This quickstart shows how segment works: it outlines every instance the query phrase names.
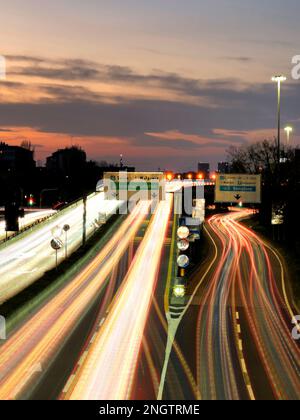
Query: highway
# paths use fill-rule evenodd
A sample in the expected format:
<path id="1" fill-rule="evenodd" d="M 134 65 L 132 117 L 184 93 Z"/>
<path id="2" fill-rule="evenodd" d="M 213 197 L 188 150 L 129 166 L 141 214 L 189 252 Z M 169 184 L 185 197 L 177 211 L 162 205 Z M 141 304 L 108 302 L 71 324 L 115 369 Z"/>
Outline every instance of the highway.
<path id="1" fill-rule="evenodd" d="M 37 221 L 45 218 L 55 214 L 57 212 L 53 210 L 48 210 L 32 211 L 25 214 L 24 218 L 20 218 L 19 220 L 20 230 L 21 230 L 29 226 L 30 226 Z M 6 238 L 5 224 L 5 220 L 1 220 L 0 223 L 0 241 Z M 8 237 L 12 235 L 10 232 L 7 233 Z"/>
<path id="2" fill-rule="evenodd" d="M 109 276 L 114 270 L 132 241 L 141 225 L 147 216 L 151 202 L 141 202 L 125 220 L 120 227 L 92 261 L 80 272 L 58 293 L 51 299 L 27 322 L 22 326 L 6 341 L 0 349 L 0 400 L 30 397 L 51 368 L 52 364 L 74 331 L 107 283 Z M 59 370 L 56 374 L 56 381 L 60 374 Z M 48 389 L 48 394 L 52 393 Z"/>
<path id="3" fill-rule="evenodd" d="M 270 244 L 242 224 L 241 220 L 249 217 L 249 210 L 233 210 L 229 213 L 211 216 L 206 222 L 203 260 L 190 279 L 185 298 L 174 298 L 172 291 L 175 275 L 177 217 L 172 214 L 173 194 L 167 194 L 167 201 L 159 203 L 154 215 L 149 216 L 151 201 L 140 202 L 131 214 L 111 233 L 95 257 L 43 305 L 3 343 L 0 349 L 0 399 L 34 399 L 47 398 L 69 400 L 117 400 L 121 399 L 200 400 L 300 400 L 300 345 L 292 337 L 292 319 L 297 313 L 290 296 L 286 271 L 282 257 Z"/>
<path id="4" fill-rule="evenodd" d="M 173 344 L 166 376 L 162 385 L 164 399 L 185 398 L 211 400 L 267 400 L 300 400 L 300 346 L 292 337 L 292 321 L 295 311 L 289 297 L 286 274 L 282 260 L 278 252 L 252 231 L 238 222 L 250 214 L 246 209 L 212 217 L 207 223 L 206 234 L 209 241 L 209 253 L 205 262 L 194 277 L 189 287 L 188 297 L 177 303 L 177 308 L 167 306 L 168 329 Z M 181 315 L 173 320 L 171 315 L 174 310 Z"/>
<path id="5" fill-rule="evenodd" d="M 167 200 L 159 204 L 144 238 L 139 248 L 121 288 L 113 302 L 107 316 L 97 334 L 93 337 L 91 345 L 83 355 L 78 371 L 74 372 L 74 377 L 65 390 L 64 399 L 85 400 L 119 400 L 130 399 L 132 388 L 146 324 L 152 302 L 152 297 L 156 287 L 163 246 L 171 214 L 172 204 L 172 195 L 168 194 Z"/>
<path id="6" fill-rule="evenodd" d="M 67 223 L 70 227 L 67 238 L 67 245 L 69 254 L 78 248 L 82 242 L 83 228 L 83 202 L 79 201 L 50 220 L 40 224 L 33 229 L 0 246 L 0 270 L 1 274 L 0 283 L 0 304 L 14 296 L 40 278 L 47 271 L 55 268 L 56 262 L 56 258 L 55 251 L 51 248 L 50 243 L 53 237 L 53 231 L 58 225 L 61 229 Z M 99 213 L 108 217 L 120 206 L 121 202 L 104 200 L 104 193 L 99 193 L 88 196 L 87 205 L 87 216 L 86 229 L 88 238 L 95 230 L 94 220 L 99 220 Z M 65 257 L 65 247 L 58 253 L 58 262 L 62 261 Z M 61 238 L 65 246 L 65 235 L 63 234 Z"/>

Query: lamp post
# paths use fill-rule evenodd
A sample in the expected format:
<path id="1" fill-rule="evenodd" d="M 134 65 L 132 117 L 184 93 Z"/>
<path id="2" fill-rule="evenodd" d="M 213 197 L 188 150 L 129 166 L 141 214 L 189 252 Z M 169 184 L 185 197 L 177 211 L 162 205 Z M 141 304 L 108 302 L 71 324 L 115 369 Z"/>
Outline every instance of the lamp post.
<path id="1" fill-rule="evenodd" d="M 281 83 L 287 80 L 287 78 L 286 77 L 282 75 L 280 75 L 272 77 L 272 81 L 277 83 L 278 93 L 278 131 L 277 146 L 278 162 L 278 166 L 280 166 L 281 145 L 281 98 Z"/>
<path id="2" fill-rule="evenodd" d="M 54 248 L 55 252 L 56 260 L 55 258 L 56 264 L 56 270 L 58 270 L 58 251 L 62 248 L 63 244 L 61 240 L 58 238 L 53 238 L 50 244 L 53 250 Z"/>
<path id="3" fill-rule="evenodd" d="M 287 126 L 286 128 L 285 126 L 285 131 L 287 135 L 287 144 L 289 147 L 290 143 L 290 138 L 293 131 L 293 128 L 291 126 Z"/>
<path id="4" fill-rule="evenodd" d="M 68 233 L 70 229 L 70 225 L 66 224 L 65 226 L 64 224 L 63 230 L 65 233 L 65 259 L 69 258 L 68 257 Z"/>

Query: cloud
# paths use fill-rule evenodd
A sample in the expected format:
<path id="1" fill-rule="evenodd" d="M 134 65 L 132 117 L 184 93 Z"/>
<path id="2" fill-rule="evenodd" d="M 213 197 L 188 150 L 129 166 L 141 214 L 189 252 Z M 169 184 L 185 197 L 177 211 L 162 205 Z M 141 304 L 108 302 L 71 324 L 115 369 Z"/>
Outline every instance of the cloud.
<path id="1" fill-rule="evenodd" d="M 187 133 L 210 137 L 219 141 L 220 136 L 225 135 L 212 131 L 219 128 L 224 130 L 239 131 L 243 138 L 243 131 L 268 129 L 276 126 L 276 92 L 273 85 L 250 86 L 245 89 L 237 88 L 238 82 L 232 84 L 224 81 L 209 81 L 206 85 L 205 93 L 214 107 L 189 103 L 183 98 L 179 100 L 151 99 L 142 99 L 125 96 L 115 97 L 114 101 L 105 96 L 84 87 L 52 84 L 47 84 L 40 87 L 42 93 L 51 95 L 51 99 L 42 99 L 34 103 L 18 103 L 0 102 L 0 125 L 4 127 L 17 126 L 28 126 L 37 127 L 46 132 L 58 132 L 76 135 L 94 135 L 130 137 L 142 136 L 146 133 L 156 132 L 161 133 L 173 130 L 177 130 L 182 133 Z M 298 100 L 300 93 L 300 84 L 296 83 L 291 87 L 286 84 L 283 99 L 283 119 L 287 121 L 296 121 L 299 117 Z M 232 140 L 237 136 L 231 135 Z"/>
<path id="2" fill-rule="evenodd" d="M 230 61 L 234 61 L 242 63 L 248 63 L 252 61 L 253 61 L 253 59 L 252 57 L 242 56 L 236 56 L 238 57 L 230 56 L 225 56 L 227 57 L 222 57 L 223 60 Z"/>
<path id="3" fill-rule="evenodd" d="M 0 105 L 0 125 L 2 129 L 14 127 L 31 127 L 41 133 L 41 140 L 37 137 L 38 144 L 44 144 L 43 134 L 47 135 L 48 149 L 51 145 L 50 136 L 78 137 L 99 156 L 104 146 L 122 149 L 125 154 L 127 146 L 134 156 L 134 149 L 140 150 L 144 157 L 155 154 L 162 159 L 162 151 L 170 155 L 184 156 L 191 161 L 212 153 L 217 156 L 223 156 L 229 144 L 236 144 L 263 139 L 267 135 L 271 137 L 276 128 L 276 89 L 272 83 L 260 84 L 246 84 L 234 79 L 198 80 L 178 74 L 154 70 L 148 74 L 141 74 L 128 67 L 102 64 L 83 60 L 47 60 L 37 57 L 14 56 L 12 60 L 14 69 L 18 68 L 18 74 L 44 75 L 44 82 L 18 80 L 7 81 L 0 85 L 13 92 L 17 100 L 6 100 L 6 93 L 2 95 Z M 300 83 L 285 83 L 283 90 L 282 116 L 284 121 L 295 121 L 300 130 L 300 112 L 298 106 L 300 91 Z M 117 84 L 140 88 L 121 94 L 121 89 L 114 93 L 113 87 Z M 31 90 L 36 93 L 34 97 L 28 99 L 22 92 Z M 152 97 L 153 88 L 162 89 L 156 99 Z M 171 97 L 164 92 L 177 93 Z M 103 83 L 108 89 L 100 89 Z M 39 68 L 44 68 L 43 73 L 39 73 Z M 96 80 L 101 83 L 87 83 Z M 138 95 L 143 92 L 144 98 Z"/>
<path id="4" fill-rule="evenodd" d="M 6 128 L 0 128 L 0 132 L 3 133 L 10 133 L 14 132 L 14 130 Z"/>
<path id="5" fill-rule="evenodd" d="M 46 85 L 44 84 L 39 86 L 39 91 L 46 94 L 47 96 L 49 95 L 51 99 L 57 102 L 68 102 L 77 101 L 98 102 L 104 102 L 107 98 L 107 97 L 91 90 L 91 89 L 81 86 L 77 85 L 73 86 L 60 84 L 48 84 Z"/>
<path id="6" fill-rule="evenodd" d="M 181 148 L 195 149 L 202 148 L 222 148 L 227 147 L 235 143 L 243 143 L 242 139 L 237 141 L 233 137 L 230 141 L 230 139 L 224 139 L 220 138 L 216 141 L 212 140 L 209 136 L 206 137 L 194 134 L 184 133 L 177 130 L 168 131 L 159 133 L 150 132 L 152 133 L 144 133 L 148 136 L 152 138 L 152 143 L 154 138 L 159 148 L 159 144 L 164 147 Z"/>
<path id="7" fill-rule="evenodd" d="M 6 54 L 5 56 L 7 60 L 8 60 L 12 62 L 22 62 L 34 64 L 35 62 L 36 64 L 41 63 L 45 61 L 45 59 L 41 57 L 24 55 L 18 55 Z"/>
<path id="8" fill-rule="evenodd" d="M 12 90 L 12 89 L 16 90 L 17 89 L 21 89 L 25 86 L 23 82 L 13 81 L 12 81 L 5 80 L 0 82 L 2 88 L 6 88 Z"/>
<path id="9" fill-rule="evenodd" d="M 80 82 L 83 84 L 90 82 L 104 83 L 110 85 L 127 85 L 131 87 L 136 86 L 146 89 L 159 89 L 189 96 L 195 98 L 206 98 L 216 91 L 234 89 L 237 91 L 248 87 L 239 81 L 232 79 L 204 80 L 185 77 L 176 73 L 162 71 L 158 69 L 153 69 L 149 74 L 142 74 L 129 67 L 123 66 L 102 64 L 93 61 L 78 59 L 56 60 L 54 59 L 44 60 L 40 57 L 8 56 L 9 68 L 8 73 L 10 77 L 18 77 L 37 78 L 46 80 L 50 83 L 57 85 L 60 82 Z"/>
<path id="10" fill-rule="evenodd" d="M 99 78 L 100 72 L 96 63 L 89 61 L 79 59 L 53 60 L 44 60 L 40 57 L 8 56 L 7 61 L 11 60 L 12 63 L 17 63 L 16 65 L 12 66 L 9 71 L 11 76 L 21 76 L 55 80 L 81 81 L 88 80 L 95 80 Z"/>

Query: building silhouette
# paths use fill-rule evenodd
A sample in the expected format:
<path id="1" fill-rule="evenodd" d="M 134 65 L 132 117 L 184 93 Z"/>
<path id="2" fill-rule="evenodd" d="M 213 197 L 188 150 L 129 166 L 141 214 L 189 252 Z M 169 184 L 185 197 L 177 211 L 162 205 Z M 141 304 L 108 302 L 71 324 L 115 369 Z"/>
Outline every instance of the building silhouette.
<path id="1" fill-rule="evenodd" d="M 81 148 L 73 146 L 69 148 L 61 149 L 55 152 L 49 157 L 47 158 L 46 167 L 48 171 L 54 173 L 58 176 L 63 176 L 67 177 L 78 176 L 80 171 L 84 170 L 87 162 L 87 157 L 85 152 Z"/>
<path id="2" fill-rule="evenodd" d="M 3 174 L 10 172 L 16 174 L 24 174 L 32 171 L 36 168 L 36 163 L 34 159 L 34 151 L 23 147 L 17 146 L 11 146 L 4 143 L 0 143 L 0 172 Z"/>
<path id="3" fill-rule="evenodd" d="M 199 164 L 198 162 L 198 172 L 202 174 L 205 179 L 209 179 L 210 177 L 210 164 L 208 163 L 204 163 L 200 162 Z"/>

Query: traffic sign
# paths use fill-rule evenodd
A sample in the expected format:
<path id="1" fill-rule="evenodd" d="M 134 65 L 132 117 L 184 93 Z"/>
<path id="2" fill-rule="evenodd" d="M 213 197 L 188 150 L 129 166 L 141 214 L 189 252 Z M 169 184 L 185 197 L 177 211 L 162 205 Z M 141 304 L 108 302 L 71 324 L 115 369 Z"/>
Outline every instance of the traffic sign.
<path id="1" fill-rule="evenodd" d="M 186 255 L 180 255 L 177 260 L 177 263 L 180 268 L 187 268 L 190 264 L 190 260 L 188 256 Z"/>
<path id="2" fill-rule="evenodd" d="M 256 204 L 261 203 L 261 188 L 262 182 L 261 175 L 241 174 L 218 174 L 216 178 L 215 201 L 217 203 L 232 203 L 236 201 L 241 201 L 248 204 Z"/>
<path id="3" fill-rule="evenodd" d="M 59 250 L 63 247 L 63 242 L 58 238 L 53 238 L 51 242 L 51 246 L 54 250 L 58 251 Z"/>
<path id="4" fill-rule="evenodd" d="M 186 239 L 182 239 L 178 241 L 177 244 L 178 249 L 183 252 L 188 250 L 190 246 L 190 244 L 188 240 Z"/>
<path id="5" fill-rule="evenodd" d="M 182 226 L 178 229 L 177 234 L 178 238 L 181 239 L 187 239 L 189 237 L 190 233 L 190 231 L 188 227 L 186 226 Z"/>

